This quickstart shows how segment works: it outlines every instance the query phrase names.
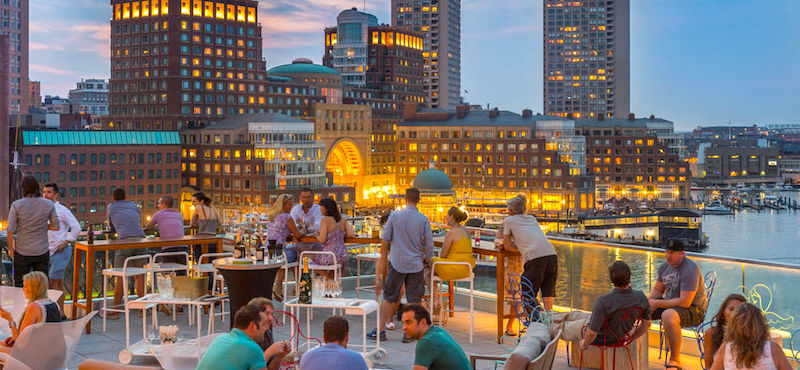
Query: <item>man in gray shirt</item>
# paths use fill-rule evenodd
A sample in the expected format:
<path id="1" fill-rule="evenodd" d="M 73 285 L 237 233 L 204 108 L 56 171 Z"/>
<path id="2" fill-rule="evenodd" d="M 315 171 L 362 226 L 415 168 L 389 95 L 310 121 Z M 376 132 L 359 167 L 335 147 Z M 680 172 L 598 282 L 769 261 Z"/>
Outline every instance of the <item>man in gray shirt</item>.
<path id="1" fill-rule="evenodd" d="M 402 288 L 405 283 L 407 301 L 411 304 L 419 304 L 425 291 L 424 267 L 430 264 L 433 254 L 434 244 L 430 222 L 426 216 L 419 212 L 417 205 L 420 200 L 420 191 L 415 188 L 406 189 L 406 208 L 392 213 L 384 226 L 381 237 L 382 241 L 381 248 L 386 248 L 391 244 L 388 259 L 389 263 L 384 290 L 384 298 L 381 305 L 381 320 L 380 327 L 367 336 L 373 339 L 380 335 L 382 340 L 386 340 L 384 331 L 382 330 L 393 314 L 399 301 Z"/>
<path id="2" fill-rule="evenodd" d="M 107 206 L 107 216 L 109 225 L 112 233 L 116 233 L 118 239 L 135 238 L 144 238 L 145 235 L 141 225 L 141 217 L 139 208 L 136 203 L 126 200 L 126 191 L 122 188 L 116 188 L 112 193 L 113 202 Z M 113 267 L 118 268 L 122 268 L 126 259 L 131 256 L 144 254 L 148 253 L 146 249 L 124 249 L 115 251 Z M 122 278 L 118 277 L 115 285 L 114 304 L 116 306 L 120 304 L 122 299 L 122 295 L 128 293 L 123 291 L 123 285 Z M 135 276 L 136 286 L 136 291 L 139 297 L 143 296 L 145 292 L 145 275 Z M 128 267 L 142 267 L 144 264 L 144 260 L 136 260 L 128 264 Z M 108 317 L 116 317 L 116 313 L 109 313 Z"/>
<path id="3" fill-rule="evenodd" d="M 682 242 L 675 240 L 671 240 L 666 247 L 666 260 L 657 268 L 657 281 L 653 287 L 648 301 L 652 310 L 652 320 L 661 320 L 670 350 L 670 359 L 667 368 L 680 368 L 681 328 L 695 326 L 700 324 L 705 312 L 707 303 L 703 275 L 697 264 L 685 257 L 685 248 Z"/>
<path id="4" fill-rule="evenodd" d="M 22 287 L 24 275 L 31 271 L 40 271 L 47 275 L 49 270 L 49 247 L 48 230 L 59 230 L 59 222 L 56 210 L 52 202 L 41 197 L 39 183 L 33 175 L 27 175 L 23 177 L 21 185 L 23 197 L 13 202 L 9 210 L 7 232 L 7 241 L 10 256 L 13 260 L 14 276 L 14 286 Z"/>

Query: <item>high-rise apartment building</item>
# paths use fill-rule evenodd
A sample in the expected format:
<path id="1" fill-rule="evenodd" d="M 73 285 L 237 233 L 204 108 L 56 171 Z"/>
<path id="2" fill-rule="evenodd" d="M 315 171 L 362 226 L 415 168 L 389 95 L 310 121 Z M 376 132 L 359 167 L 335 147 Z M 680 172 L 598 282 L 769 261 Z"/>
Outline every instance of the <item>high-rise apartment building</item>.
<path id="1" fill-rule="evenodd" d="M 262 54 L 261 28 L 257 18 L 257 0 L 146 0 L 140 1 L 112 0 L 111 40 L 110 117 L 106 127 L 118 129 L 178 129 L 189 123 L 209 123 L 224 116 L 248 113 L 263 113 L 266 102 L 266 69 Z"/>
<path id="2" fill-rule="evenodd" d="M 590 0 L 580 1 L 544 0 L 543 32 L 544 42 L 544 99 L 543 103 L 545 114 L 576 118 L 604 117 L 625 118 L 630 110 L 630 23 L 629 0 Z"/>
<path id="3" fill-rule="evenodd" d="M 10 35 L 10 47 L 2 49 L 2 53 L 8 53 L 10 57 L 10 107 L 12 113 L 20 112 L 27 113 L 30 105 L 28 80 L 29 76 L 29 0 L 3 0 L 0 4 L 0 35 Z"/>
<path id="4" fill-rule="evenodd" d="M 68 99 L 73 108 L 72 111 L 78 113 L 91 114 L 95 119 L 98 116 L 104 116 L 108 114 L 108 82 L 103 79 L 89 79 L 78 82 L 76 88 L 69 91 Z"/>
<path id="5" fill-rule="evenodd" d="M 448 110 L 454 110 L 461 101 L 461 87 L 460 83 L 461 73 L 461 34 L 460 30 L 461 0 L 392 0 L 392 25 L 423 33 L 424 81 L 424 91 L 426 95 L 426 103 L 431 108 L 438 108 Z"/>
<path id="6" fill-rule="evenodd" d="M 9 126 L 10 104 L 11 100 L 8 98 L 10 90 L 10 78 L 9 73 L 10 57 L 8 53 L 0 53 L 0 98 L 0 132 L 6 133 L 0 143 L 0 161 L 3 165 L 0 168 L 0 191 L 5 195 L 0 195 L 0 222 L 5 222 L 7 219 L 9 204 L 9 197 L 11 193 L 9 185 L 9 170 L 10 166 L 6 165 L 9 161 L 9 136 L 8 138 Z M 0 50 L 6 50 L 10 44 L 10 36 L 0 34 Z"/>

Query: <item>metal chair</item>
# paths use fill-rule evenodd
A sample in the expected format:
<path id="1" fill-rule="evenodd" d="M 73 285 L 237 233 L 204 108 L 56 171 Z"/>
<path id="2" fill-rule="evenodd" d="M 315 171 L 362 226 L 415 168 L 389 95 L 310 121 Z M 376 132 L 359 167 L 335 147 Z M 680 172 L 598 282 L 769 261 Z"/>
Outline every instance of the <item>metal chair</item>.
<path id="1" fill-rule="evenodd" d="M 800 338 L 800 330 L 794 331 L 791 335 L 789 343 L 791 352 L 793 357 L 797 363 L 800 363 L 800 350 L 795 350 L 794 346 L 795 344 L 795 337 Z"/>
<path id="2" fill-rule="evenodd" d="M 359 294 L 361 290 L 368 291 L 376 286 L 372 285 L 366 286 L 361 286 L 361 261 L 367 261 L 375 263 L 377 266 L 377 263 L 380 259 L 380 253 L 371 252 L 373 253 L 363 253 L 355 255 L 356 262 L 357 268 L 356 293 L 356 297 L 360 298 Z"/>
<path id="3" fill-rule="evenodd" d="M 320 265 L 313 262 L 313 256 L 318 255 L 328 255 L 336 261 L 335 253 L 328 251 L 305 251 L 300 253 L 300 257 L 297 261 L 304 261 L 305 256 L 310 258 L 308 266 L 309 271 L 333 271 L 334 275 L 334 280 L 341 283 L 341 272 L 342 264 L 337 262 L 331 265 Z"/>
<path id="4" fill-rule="evenodd" d="M 523 330 L 519 330 L 519 336 L 520 338 L 531 322 L 540 320 L 543 307 L 538 302 L 533 292 L 533 285 L 527 278 L 519 274 L 510 274 L 508 280 L 508 284 L 512 300 L 511 305 L 515 312 Z"/>
<path id="5" fill-rule="evenodd" d="M 106 311 L 125 313 L 127 309 L 111 308 L 108 307 L 108 298 L 107 294 L 108 290 L 108 277 L 120 277 L 123 283 L 123 300 L 121 304 L 125 308 L 129 299 L 129 293 L 128 278 L 141 275 L 147 275 L 151 273 L 150 268 L 136 267 L 128 267 L 129 261 L 140 260 L 146 260 L 148 264 L 152 264 L 152 257 L 148 254 L 143 255 L 139 255 L 126 258 L 122 267 L 113 267 L 102 270 L 103 282 L 103 331 L 106 331 Z M 155 307 L 152 315 L 155 317 Z M 157 325 L 154 319 L 153 326 Z"/>
<path id="6" fill-rule="evenodd" d="M 706 295 L 706 302 L 701 319 L 700 324 L 691 327 L 687 327 L 684 329 L 691 330 L 695 335 L 695 336 L 699 350 L 701 363 L 701 367 L 705 370 L 703 358 L 704 358 L 703 343 L 703 337 L 705 325 L 704 323 L 709 303 L 712 297 L 717 278 L 717 273 L 714 271 L 710 271 L 704 275 L 704 283 Z M 659 354 L 658 358 L 660 359 L 662 355 L 662 350 L 664 350 L 665 361 L 664 363 L 666 367 L 668 362 L 669 348 L 666 344 L 666 335 L 663 329 L 663 322 L 659 320 Z"/>
<path id="7" fill-rule="evenodd" d="M 639 307 L 629 307 L 612 313 L 609 317 L 606 317 L 601 329 L 606 343 L 602 344 L 589 344 L 601 348 L 601 367 L 605 369 L 605 353 L 607 348 L 612 348 L 612 369 L 615 369 L 616 363 L 616 348 L 625 348 L 629 358 L 631 369 L 635 369 L 629 347 L 634 339 L 633 334 L 642 323 L 642 309 Z M 616 321 L 633 322 L 632 327 L 623 336 L 618 336 L 609 326 L 609 321 Z M 582 369 L 583 349 L 581 349 L 581 356 L 579 362 L 579 369 Z M 584 326 L 582 330 L 582 337 L 584 337 L 588 326 Z M 613 338 L 613 341 L 609 343 L 608 340 Z"/>
<path id="8" fill-rule="evenodd" d="M 431 283 L 432 289 L 437 289 L 436 281 L 443 283 L 442 279 L 435 273 L 436 265 L 465 266 L 469 271 L 469 276 L 463 278 L 450 280 L 453 282 L 469 282 L 470 286 L 470 305 L 469 309 L 470 323 L 470 343 L 473 343 L 474 319 L 474 274 L 471 263 L 466 262 L 435 261 L 431 268 Z M 442 326 L 442 318 L 446 312 L 463 312 L 463 310 L 449 310 L 442 304 L 439 316 L 439 325 Z M 431 298 L 429 305 L 429 312 L 433 312 L 434 304 L 433 298 Z M 447 295 L 451 301 L 454 299 L 454 292 L 450 291 Z M 440 305 L 443 297 L 441 290 L 439 294 Z M 432 296 L 435 292 L 431 292 Z"/>
<path id="9" fill-rule="evenodd" d="M 229 252 L 223 253 L 207 253 L 199 256 L 198 263 L 192 266 L 192 276 L 197 279 L 206 273 L 210 275 L 212 282 L 211 294 L 222 296 L 224 295 L 224 279 L 215 267 L 211 261 L 211 259 L 233 257 L 233 253 Z M 219 299 L 220 309 L 220 313 L 212 313 L 212 316 L 220 316 L 223 323 L 227 314 L 224 307 L 225 301 L 229 301 L 229 299 Z"/>

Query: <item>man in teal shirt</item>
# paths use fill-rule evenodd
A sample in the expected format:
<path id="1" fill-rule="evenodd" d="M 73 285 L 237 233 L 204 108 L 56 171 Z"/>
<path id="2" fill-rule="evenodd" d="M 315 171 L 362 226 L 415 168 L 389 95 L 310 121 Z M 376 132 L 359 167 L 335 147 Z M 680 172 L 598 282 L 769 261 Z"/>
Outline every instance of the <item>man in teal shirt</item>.
<path id="1" fill-rule="evenodd" d="M 274 355 L 284 354 L 289 351 L 285 342 L 276 343 L 263 352 L 257 343 L 264 340 L 265 331 L 269 328 L 266 315 L 256 305 L 247 305 L 240 308 L 236 313 L 234 319 L 234 328 L 230 333 L 219 336 L 211 344 L 208 350 L 201 359 L 197 367 L 198 370 L 254 370 L 267 369 L 267 360 Z M 278 368 L 277 363 L 269 369 Z"/>
<path id="2" fill-rule="evenodd" d="M 415 351 L 414 370 L 468 370 L 472 367 L 467 357 L 456 341 L 442 328 L 432 326 L 429 313 L 424 307 L 415 304 L 404 307 L 402 317 L 404 332 L 409 339 L 418 339 Z"/>

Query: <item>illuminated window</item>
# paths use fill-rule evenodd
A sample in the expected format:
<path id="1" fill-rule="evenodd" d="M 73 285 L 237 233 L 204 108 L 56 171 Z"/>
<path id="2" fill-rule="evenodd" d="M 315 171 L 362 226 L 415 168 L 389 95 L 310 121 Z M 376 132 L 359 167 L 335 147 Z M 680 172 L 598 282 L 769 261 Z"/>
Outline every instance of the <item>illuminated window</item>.
<path id="1" fill-rule="evenodd" d="M 244 6 L 237 6 L 236 19 L 238 21 L 242 21 L 242 22 L 246 21 L 246 7 Z"/>
<path id="2" fill-rule="evenodd" d="M 149 17 L 150 15 L 150 1 L 148 0 L 143 0 L 141 4 L 141 16 L 144 17 Z"/>
<path id="3" fill-rule="evenodd" d="M 227 5 L 226 6 L 226 16 L 227 20 L 235 20 L 236 16 L 236 6 L 234 5 L 229 4 Z"/>
<path id="4" fill-rule="evenodd" d="M 132 18 L 138 18 L 140 15 L 140 2 L 138 1 L 134 1 L 132 4 Z"/>
<path id="5" fill-rule="evenodd" d="M 213 18 L 214 16 L 214 3 L 211 1 L 204 1 L 204 17 L 209 18 Z"/>
<path id="6" fill-rule="evenodd" d="M 116 20 L 121 19 L 121 5 L 119 4 L 115 4 L 114 7 L 114 19 Z"/>
<path id="7" fill-rule="evenodd" d="M 184 15 L 188 15 L 192 14 L 190 12 L 191 5 L 190 4 L 190 0 L 181 0 L 181 14 Z"/>
<path id="8" fill-rule="evenodd" d="M 168 15 L 169 11 L 169 0 L 161 0 L 161 15 Z"/>
<path id="9" fill-rule="evenodd" d="M 151 0 L 151 16 L 158 16 L 159 14 L 160 7 L 159 0 Z M 167 0 L 164 0 L 164 2 L 167 2 Z"/>
<path id="10" fill-rule="evenodd" d="M 247 22 L 252 23 L 256 23 L 256 8 L 252 7 L 247 7 Z"/>
<path id="11" fill-rule="evenodd" d="M 225 19 L 225 4 L 221 3 L 216 3 L 215 6 L 215 17 L 218 19 Z"/>
<path id="12" fill-rule="evenodd" d="M 130 3 L 123 3 L 122 8 L 122 17 L 123 19 L 127 19 L 130 18 Z"/>
<path id="13" fill-rule="evenodd" d="M 193 0 L 192 5 L 192 15 L 195 16 L 202 16 L 202 0 Z"/>

